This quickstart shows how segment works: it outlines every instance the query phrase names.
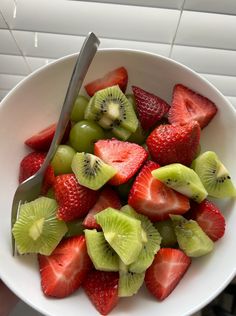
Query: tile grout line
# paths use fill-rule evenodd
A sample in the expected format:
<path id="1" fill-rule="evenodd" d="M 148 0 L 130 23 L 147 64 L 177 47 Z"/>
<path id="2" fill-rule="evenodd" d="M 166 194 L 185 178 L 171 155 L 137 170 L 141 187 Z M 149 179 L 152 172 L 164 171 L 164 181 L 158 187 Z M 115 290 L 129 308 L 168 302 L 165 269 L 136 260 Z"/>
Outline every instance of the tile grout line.
<path id="1" fill-rule="evenodd" d="M 26 58 L 23 52 L 18 44 L 18 43 L 12 31 L 3 14 L 1 10 L 0 9 L 0 14 L 2 17 L 2 18 L 6 24 L 8 28 L 8 30 L 10 33 L 16 46 L 24 60 L 26 65 L 27 69 L 31 74 L 32 70 L 29 64 L 28 63 Z"/>
<path id="2" fill-rule="evenodd" d="M 173 38 L 173 39 L 171 43 L 170 51 L 168 56 L 170 59 L 172 54 L 173 48 L 175 41 L 178 31 L 180 23 L 182 16 L 183 11 L 185 3 L 186 0 L 184 0 L 182 4 L 179 18 L 176 28 Z"/>

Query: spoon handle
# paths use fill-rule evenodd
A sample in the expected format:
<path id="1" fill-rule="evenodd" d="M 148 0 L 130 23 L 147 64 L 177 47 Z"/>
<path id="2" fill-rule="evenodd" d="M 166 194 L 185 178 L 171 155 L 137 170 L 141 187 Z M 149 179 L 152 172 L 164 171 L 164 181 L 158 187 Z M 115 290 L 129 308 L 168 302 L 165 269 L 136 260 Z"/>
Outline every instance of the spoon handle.
<path id="1" fill-rule="evenodd" d="M 59 119 L 53 140 L 50 147 L 44 163 L 41 168 L 42 174 L 46 169 L 51 160 L 56 152 L 57 148 L 60 143 L 70 119 L 70 115 L 76 98 L 79 92 L 88 69 L 95 55 L 100 42 L 99 40 L 93 32 L 90 32 L 86 38 L 81 49 L 75 64 L 73 71 L 64 101 Z"/>

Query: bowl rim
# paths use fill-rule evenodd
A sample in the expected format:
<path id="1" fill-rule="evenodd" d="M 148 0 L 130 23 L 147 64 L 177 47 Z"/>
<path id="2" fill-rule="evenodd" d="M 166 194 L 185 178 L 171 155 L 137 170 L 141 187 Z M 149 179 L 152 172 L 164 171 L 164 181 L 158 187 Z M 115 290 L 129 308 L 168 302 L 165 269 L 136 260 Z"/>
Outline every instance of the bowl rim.
<path id="1" fill-rule="evenodd" d="M 97 51 L 98 54 L 117 52 L 120 53 L 132 53 L 149 56 L 155 58 L 159 59 L 181 68 L 193 75 L 202 81 L 212 89 L 229 107 L 233 112 L 236 119 L 236 109 L 228 99 L 224 95 L 220 90 L 213 85 L 210 81 L 194 70 L 187 66 L 169 57 L 154 53 L 143 50 L 124 48 L 102 48 Z M 75 58 L 80 52 L 69 54 L 56 59 L 49 63 L 41 66 L 27 75 L 10 90 L 5 97 L 1 100 L 0 105 L 0 109 L 5 106 L 7 106 L 7 101 L 15 92 L 18 89 L 27 81 L 36 76 L 47 68 L 54 65 L 58 63 L 62 63 L 67 60 Z M 235 268 L 231 273 L 225 280 L 223 284 L 217 289 L 203 302 L 197 305 L 187 314 L 184 316 L 190 315 L 198 311 L 202 308 L 208 304 L 223 291 L 228 284 L 233 280 L 236 275 L 236 265 Z M 30 300 L 23 296 L 20 292 L 10 285 L 11 282 L 8 282 L 8 278 L 0 271 L 0 278 L 9 288 L 13 292 L 24 302 L 37 311 L 46 315 L 51 315 L 44 308 L 40 308 L 30 301 Z"/>
<path id="2" fill-rule="evenodd" d="M 115 51 L 115 52 L 126 53 L 128 52 L 138 54 L 145 55 L 163 60 L 181 68 L 182 68 L 206 83 L 221 97 L 236 114 L 236 109 L 232 104 L 220 90 L 207 79 L 193 69 L 167 56 L 163 56 L 163 55 L 143 50 L 124 48 L 99 48 L 97 52 L 98 54 L 103 53 L 109 53 Z M 79 54 L 79 50 L 78 52 L 72 53 L 58 58 L 47 64 L 41 66 L 27 75 L 11 89 L 1 101 L 0 104 L 0 109 L 7 99 L 19 88 L 27 81 L 36 76 L 46 68 L 54 65 L 61 62 L 75 58 Z"/>

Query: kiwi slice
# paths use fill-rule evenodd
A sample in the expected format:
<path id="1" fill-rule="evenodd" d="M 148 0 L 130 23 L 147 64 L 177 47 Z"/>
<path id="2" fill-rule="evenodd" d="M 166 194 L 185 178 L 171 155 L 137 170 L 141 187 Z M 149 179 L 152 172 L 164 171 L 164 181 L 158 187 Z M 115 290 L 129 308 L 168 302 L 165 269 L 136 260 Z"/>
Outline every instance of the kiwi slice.
<path id="1" fill-rule="evenodd" d="M 138 291 L 141 287 L 144 281 L 145 273 L 146 272 L 138 273 L 134 273 L 129 271 L 129 267 L 126 265 L 120 260 L 119 271 L 118 296 L 121 297 L 129 297 L 137 293 Z"/>
<path id="2" fill-rule="evenodd" d="M 169 187 L 190 198 L 199 203 L 205 199 L 207 195 L 207 192 L 202 183 L 198 175 L 191 169 L 179 163 L 175 163 L 164 166 L 152 171 L 152 175 L 160 181 Z"/>
<path id="3" fill-rule="evenodd" d="M 170 215 L 171 219 L 173 222 L 176 235 L 179 246 L 185 253 L 188 257 L 197 257 L 202 256 L 212 251 L 214 247 L 214 243 L 206 234 L 201 228 L 196 221 L 192 220 L 186 220 L 183 216 L 179 215 Z"/>
<path id="4" fill-rule="evenodd" d="M 89 111 L 96 115 L 96 119 L 101 126 L 105 128 L 112 128 L 116 126 L 119 126 L 131 132 L 131 133 L 135 132 L 138 126 L 138 120 L 132 105 L 126 97 L 121 90 L 118 85 L 116 85 L 97 91 L 94 96 L 91 102 Z"/>
<path id="5" fill-rule="evenodd" d="M 91 97 L 85 110 L 84 117 L 85 120 L 92 121 L 97 121 L 101 118 L 100 117 L 99 113 L 96 114 L 92 112 L 92 105 L 94 101 L 94 97 L 95 96 Z"/>
<path id="6" fill-rule="evenodd" d="M 141 224 L 140 220 L 131 217 L 115 209 L 110 207 L 96 214 L 95 216 L 97 223 L 101 226 L 104 233 L 105 238 L 111 246 L 116 252 L 119 256 L 122 261 L 127 265 L 131 264 L 137 259 L 142 248 L 142 231 Z"/>
<path id="7" fill-rule="evenodd" d="M 77 219 L 75 220 L 66 222 L 66 223 L 68 230 L 65 236 L 66 237 L 70 237 L 84 234 L 84 232 L 83 219 Z"/>
<path id="8" fill-rule="evenodd" d="M 106 271 L 119 271 L 119 258 L 115 251 L 114 251 L 106 240 L 104 236 L 103 232 L 99 232 L 95 230 L 96 229 L 92 230 L 84 229 L 86 241 L 87 249 L 88 253 L 94 265 L 97 270 Z"/>
<path id="9" fill-rule="evenodd" d="M 161 240 L 161 247 L 175 247 L 177 243 L 177 240 L 174 228 L 173 223 L 171 219 L 167 219 L 167 220 L 155 222 L 155 223 L 152 224 L 156 227 L 160 234 L 162 239 Z"/>
<path id="10" fill-rule="evenodd" d="M 220 198 L 232 197 L 236 196 L 236 189 L 232 181 L 228 171 L 218 157 L 215 152 L 211 151 L 207 151 L 202 154 L 195 159 L 192 163 L 192 167 L 198 175 L 202 182 L 209 195 L 213 197 Z"/>
<path id="11" fill-rule="evenodd" d="M 113 135 L 117 138 L 125 141 L 126 140 L 130 137 L 131 133 L 131 132 L 120 126 L 117 126 L 113 127 L 111 131 L 112 131 Z"/>
<path id="12" fill-rule="evenodd" d="M 50 255 L 59 243 L 67 231 L 67 227 L 64 222 L 58 220 L 56 214 L 57 209 L 57 205 L 56 200 L 45 197 L 41 197 L 30 202 L 20 205 L 19 216 L 12 230 L 15 240 L 18 251 L 20 254 L 31 253 L 39 253 L 43 255 Z"/>
<path id="13" fill-rule="evenodd" d="M 129 265 L 129 271 L 131 272 L 140 273 L 145 272 L 147 268 L 151 265 L 154 259 L 155 254 L 157 253 L 160 248 L 161 241 L 161 237 L 158 231 L 153 225 L 151 221 L 145 216 L 137 213 L 131 206 L 127 205 L 126 205 L 121 208 L 121 209 L 124 213 L 137 219 L 141 221 L 141 226 L 143 231 L 142 234 L 143 247 L 137 259 L 133 263 Z"/>
<path id="14" fill-rule="evenodd" d="M 73 158 L 71 167 L 79 183 L 84 186 L 93 190 L 97 190 L 101 188 L 104 184 L 114 176 L 117 172 L 115 168 L 105 163 L 99 158 L 95 155 L 82 152 L 83 153 L 76 153 Z"/>

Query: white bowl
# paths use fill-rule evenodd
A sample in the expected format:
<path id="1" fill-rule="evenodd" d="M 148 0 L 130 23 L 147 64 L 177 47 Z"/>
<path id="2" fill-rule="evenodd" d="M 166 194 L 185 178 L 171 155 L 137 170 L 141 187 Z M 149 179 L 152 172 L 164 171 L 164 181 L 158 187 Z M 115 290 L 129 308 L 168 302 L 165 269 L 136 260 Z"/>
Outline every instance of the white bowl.
<path id="1" fill-rule="evenodd" d="M 1 150 L 0 163 L 1 187 L 0 228 L 1 235 L 0 242 L 0 275 L 4 282 L 23 300 L 37 310 L 46 315 L 57 316 L 70 316 L 75 315 L 86 316 L 99 315 L 81 288 L 73 295 L 65 299 L 48 299 L 42 294 L 36 256 L 25 256 L 13 258 L 11 253 L 10 218 L 12 198 L 18 183 L 18 170 L 20 161 L 27 151 L 23 144 L 24 140 L 35 132 L 56 121 L 60 111 L 76 55 L 72 55 L 63 58 L 44 67 L 29 76 L 14 88 L 2 102 L 0 108 L 0 146 Z M 117 67 L 122 65 L 127 68 L 129 76 L 129 91 L 131 83 L 156 94 L 170 103 L 174 84 L 181 83 L 200 93 L 215 102 L 218 108 L 218 113 L 212 121 L 202 132 L 201 141 L 202 151 L 207 149 L 215 151 L 230 171 L 233 180 L 236 184 L 236 170 L 235 166 L 236 148 L 234 137 L 236 133 L 236 113 L 231 105 L 219 91 L 207 81 L 190 69 L 167 58 L 145 52 L 115 49 L 106 49 L 98 52 L 91 66 L 86 78 L 86 82 L 96 78 Z M 190 315 L 208 303 L 221 292 L 234 277 L 236 269 L 236 231 L 235 227 L 236 215 L 235 200 L 231 199 L 223 202 L 217 201 L 226 218 L 227 224 L 225 236 L 215 244 L 215 250 L 210 254 L 193 260 L 192 264 L 182 280 L 172 294 L 162 302 L 158 302 L 147 291 L 145 287 L 135 296 L 131 298 L 121 299 L 118 305 L 110 314 L 115 315 L 152 315 L 179 316 Z"/>

